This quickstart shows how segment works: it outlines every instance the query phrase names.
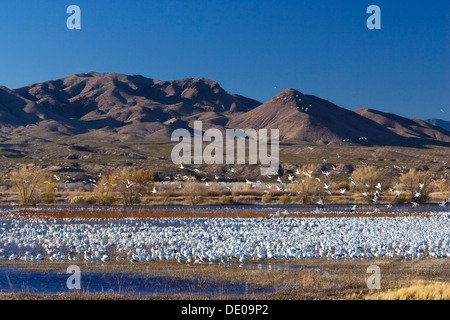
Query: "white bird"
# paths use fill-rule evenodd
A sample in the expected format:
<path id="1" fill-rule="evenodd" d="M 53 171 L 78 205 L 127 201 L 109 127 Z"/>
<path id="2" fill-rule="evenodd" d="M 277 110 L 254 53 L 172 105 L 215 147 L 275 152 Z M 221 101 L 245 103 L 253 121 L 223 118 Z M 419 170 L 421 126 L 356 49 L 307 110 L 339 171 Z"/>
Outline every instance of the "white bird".
<path id="1" fill-rule="evenodd" d="M 324 184 L 324 189 L 328 190 L 330 186 L 331 185 Z"/>
<path id="2" fill-rule="evenodd" d="M 412 204 L 412 208 L 416 208 L 418 205 L 418 203 L 414 202 Z"/>
<path id="3" fill-rule="evenodd" d="M 346 190 L 347 189 L 340 189 L 340 194 L 345 194 Z"/>
<path id="4" fill-rule="evenodd" d="M 184 169 L 184 167 L 182 163 L 180 165 L 180 169 Z"/>
<path id="5" fill-rule="evenodd" d="M 18 257 L 19 256 L 15 254 L 11 254 L 8 259 L 11 260 L 16 260 Z"/>
<path id="6" fill-rule="evenodd" d="M 158 192 L 157 191 L 155 187 L 154 186 L 151 192 L 154 194 Z"/>

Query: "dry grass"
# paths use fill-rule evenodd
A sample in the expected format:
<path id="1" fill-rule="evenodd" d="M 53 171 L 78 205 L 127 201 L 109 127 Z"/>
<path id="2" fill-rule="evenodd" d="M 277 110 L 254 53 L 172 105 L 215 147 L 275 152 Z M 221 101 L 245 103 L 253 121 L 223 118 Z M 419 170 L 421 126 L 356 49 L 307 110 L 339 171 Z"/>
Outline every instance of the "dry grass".
<path id="1" fill-rule="evenodd" d="M 362 260 L 352 259 L 338 261 L 325 259 L 273 259 L 262 261 L 250 260 L 245 267 L 203 264 L 197 265 L 182 265 L 172 261 L 146 262 L 131 264 L 124 261 L 120 263 L 114 262 L 104 264 L 100 263 L 79 263 L 82 272 L 92 271 L 103 272 L 126 272 L 141 273 L 149 276 L 166 277 L 172 279 L 199 279 L 203 282 L 222 284 L 225 280 L 234 283 L 244 283 L 251 288 L 261 288 L 261 293 L 235 296 L 224 294 L 215 295 L 184 293 L 170 295 L 166 294 L 146 295 L 122 295 L 110 293 L 95 294 L 91 293 L 61 294 L 54 295 L 8 294 L 0 295 L 0 299 L 32 299 L 84 300 L 147 299 L 203 299 L 254 299 L 258 300 L 349 299 L 449 299 L 450 289 L 448 263 L 448 259 L 440 259 L 426 258 L 414 261 L 409 260 L 381 258 L 383 259 L 366 259 Z M 381 290 L 369 290 L 366 283 L 368 275 L 367 267 L 371 265 L 378 265 L 381 270 Z M 42 270 L 65 270 L 69 262 L 54 262 L 46 261 L 40 265 L 21 263 L 22 268 L 30 268 Z M 261 263 L 288 266 L 303 266 L 303 269 L 272 270 L 258 269 L 256 265 Z M 264 293 L 264 288 L 271 288 L 272 292 Z"/>
<path id="2" fill-rule="evenodd" d="M 414 281 L 412 285 L 402 288 L 398 288 L 390 289 L 386 291 L 372 291 L 364 297 L 368 300 L 450 300 L 450 283 L 446 282 L 434 281 L 429 281 L 420 280 Z"/>

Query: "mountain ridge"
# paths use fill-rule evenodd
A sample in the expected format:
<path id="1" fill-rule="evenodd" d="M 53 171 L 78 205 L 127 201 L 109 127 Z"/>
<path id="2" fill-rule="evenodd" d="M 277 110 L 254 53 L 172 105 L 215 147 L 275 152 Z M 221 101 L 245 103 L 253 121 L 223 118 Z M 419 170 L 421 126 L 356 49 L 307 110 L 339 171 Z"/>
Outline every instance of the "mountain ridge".
<path id="1" fill-rule="evenodd" d="M 41 82 L 15 89 L 0 86 L 0 133 L 4 136 L 19 135 L 54 140 L 60 135 L 68 136 L 88 133 L 111 134 L 155 140 L 168 140 L 174 128 L 192 128 L 194 120 L 203 120 L 203 130 L 214 127 L 224 130 L 228 128 L 241 129 L 279 129 L 281 140 L 293 140 L 321 144 L 391 145 L 416 146 L 431 144 L 450 146 L 450 132 L 421 120 L 410 119 L 369 109 L 348 110 L 316 96 L 304 94 L 292 88 L 285 89 L 265 103 L 237 94 L 229 94 L 215 81 L 202 78 L 193 78 L 165 81 L 147 78 L 140 75 L 128 75 L 116 73 L 98 73 L 93 71 L 71 75 L 60 79 Z"/>

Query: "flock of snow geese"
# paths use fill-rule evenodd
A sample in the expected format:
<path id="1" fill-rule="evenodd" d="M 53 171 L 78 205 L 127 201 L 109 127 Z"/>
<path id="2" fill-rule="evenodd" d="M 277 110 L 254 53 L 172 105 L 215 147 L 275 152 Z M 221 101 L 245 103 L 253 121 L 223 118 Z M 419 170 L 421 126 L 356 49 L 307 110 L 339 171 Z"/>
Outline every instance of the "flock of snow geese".
<path id="1" fill-rule="evenodd" d="M 267 258 L 307 258 L 356 259 L 376 257 L 405 258 L 416 258 L 428 256 L 439 258 L 450 257 L 450 223 L 448 213 L 431 213 L 428 217 L 420 216 L 387 217 L 297 218 L 290 217 L 288 211 L 278 212 L 267 218 L 185 218 L 137 219 L 133 218 L 117 219 L 85 219 L 77 218 L 55 219 L 28 218 L 21 220 L 8 218 L 0 219 L 0 261 L 70 261 L 106 263 L 112 260 L 135 263 L 162 260 L 173 260 L 182 263 L 244 263 L 249 260 L 263 260 Z"/>
<path id="2" fill-rule="evenodd" d="M 243 263 L 249 260 L 263 260 L 267 258 L 330 258 L 334 259 L 384 257 L 417 258 L 427 256 L 442 258 L 450 257 L 450 225 L 449 212 L 428 212 L 427 216 L 367 217 L 344 217 L 332 218 L 321 216 L 310 218 L 293 217 L 288 210 L 272 212 L 267 218 L 222 218 L 100 219 L 94 218 L 46 219 L 28 218 L 20 220 L 3 214 L 0 218 L 0 260 L 21 261 L 77 261 L 107 263 L 112 260 L 136 262 L 164 260 L 174 260 L 180 263 L 228 263 L 233 261 Z M 296 179 L 314 179 L 321 183 L 321 177 L 314 177 L 313 172 L 296 169 L 295 175 L 289 174 L 284 182 L 278 175 L 276 184 L 265 184 L 260 181 L 245 180 L 253 188 L 285 190 L 287 184 L 301 183 Z M 220 183 L 231 190 L 230 178 L 214 175 L 214 179 L 200 179 L 207 187 L 213 182 Z M 178 174 L 173 177 L 167 176 L 161 184 L 175 183 L 181 188 L 181 181 L 189 181 L 193 176 Z M 374 192 L 364 194 L 374 204 L 378 203 L 383 186 L 377 182 Z M 316 212 L 324 213 L 324 202 L 322 198 L 317 203 Z M 330 194 L 330 185 L 322 181 L 325 192 Z M 424 185 L 420 184 L 414 197 L 418 198 Z M 450 202 L 450 197 L 439 205 L 445 208 Z M 389 188 L 398 197 L 401 191 Z M 67 177 L 66 183 L 74 182 L 75 178 Z M 353 205 L 349 211 L 355 212 L 359 206 Z M 327 178 L 330 172 L 323 170 L 322 175 Z M 95 179 L 89 179 L 89 183 L 97 186 Z M 134 183 L 128 180 L 123 182 L 132 187 Z M 153 187 L 151 193 L 158 193 L 157 187 Z M 346 189 L 339 189 L 340 194 L 345 194 Z M 230 168 L 229 173 L 234 174 L 236 169 Z M 55 179 L 62 182 L 61 177 L 55 175 Z M 417 207 L 418 203 L 412 202 L 412 208 Z M 199 169 L 194 169 L 195 173 L 200 174 Z M 181 171 L 187 169 L 181 164 Z M 356 184 L 350 177 L 350 183 Z M 337 170 L 333 164 L 332 170 Z"/>

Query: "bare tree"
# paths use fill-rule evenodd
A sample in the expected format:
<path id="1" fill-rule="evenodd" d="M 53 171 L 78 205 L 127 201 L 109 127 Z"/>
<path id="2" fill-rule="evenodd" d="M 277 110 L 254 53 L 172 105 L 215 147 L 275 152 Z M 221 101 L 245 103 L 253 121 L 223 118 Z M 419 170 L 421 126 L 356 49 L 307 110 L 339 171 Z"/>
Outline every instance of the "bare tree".
<path id="1" fill-rule="evenodd" d="M 152 183 L 154 179 L 154 174 L 149 171 L 140 169 L 129 170 L 125 168 L 123 170 L 117 173 L 113 173 L 111 176 L 111 184 L 116 191 L 122 197 L 124 205 L 128 205 L 132 206 L 138 203 L 143 195 L 148 194 L 151 190 Z"/>
<path id="2" fill-rule="evenodd" d="M 101 205 L 110 205 L 114 203 L 116 199 L 115 195 L 116 191 L 116 187 L 115 183 L 114 183 L 111 175 L 103 175 L 97 182 L 96 187 L 94 190 L 94 197 L 98 204 Z"/>
<path id="3" fill-rule="evenodd" d="M 424 203 L 428 201 L 430 193 L 433 191 L 432 182 L 432 176 L 430 172 L 426 171 L 422 171 L 414 169 L 411 169 L 400 177 L 400 182 L 404 191 L 408 193 L 410 197 L 410 200 L 419 203 Z"/>
<path id="4" fill-rule="evenodd" d="M 41 192 L 43 185 L 44 174 L 45 172 L 42 168 L 29 165 L 23 165 L 20 169 L 11 171 L 10 174 L 10 180 L 14 188 L 18 192 L 19 202 L 23 205 L 34 205 L 38 202 L 39 196 L 39 192 Z"/>
<path id="5" fill-rule="evenodd" d="M 388 177 L 386 171 L 378 168 L 374 166 L 363 166 L 365 167 L 360 167 L 354 170 L 352 174 L 352 179 L 355 184 L 356 191 L 363 193 L 369 204 L 373 198 L 373 194 L 378 191 L 380 192 L 388 187 Z"/>

